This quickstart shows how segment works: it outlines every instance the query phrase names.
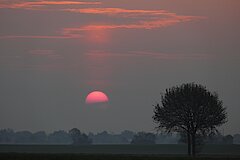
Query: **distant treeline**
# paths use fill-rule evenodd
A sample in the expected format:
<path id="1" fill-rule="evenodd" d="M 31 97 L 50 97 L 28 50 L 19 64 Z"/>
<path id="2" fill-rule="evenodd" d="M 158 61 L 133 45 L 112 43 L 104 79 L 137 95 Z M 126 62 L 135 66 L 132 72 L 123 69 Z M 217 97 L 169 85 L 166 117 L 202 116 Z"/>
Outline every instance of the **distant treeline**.
<path id="1" fill-rule="evenodd" d="M 0 129 L 0 143 L 3 144 L 177 144 L 179 140 L 179 135 L 175 134 L 157 134 L 142 132 L 137 133 L 132 131 L 126 130 L 118 134 L 110 133 L 105 131 L 98 133 L 91 133 L 91 132 L 87 134 L 83 133 L 77 128 L 74 128 L 69 131 L 59 130 L 48 134 L 44 131 L 35 132 L 25 131 L 15 131 L 11 129 Z"/>
<path id="2" fill-rule="evenodd" d="M 15 131 L 11 129 L 0 129 L 0 143 L 3 144 L 72 144 L 76 145 L 87 144 L 172 144 L 185 143 L 186 139 L 183 135 L 179 134 L 168 134 L 164 133 L 156 134 L 144 132 L 139 132 L 137 133 L 132 131 L 126 130 L 118 134 L 110 133 L 106 131 L 101 132 L 95 134 L 90 132 L 89 134 L 82 133 L 78 128 L 74 128 L 69 131 L 59 130 L 48 134 L 44 131 L 35 132 L 25 131 Z M 212 144 L 230 144 L 234 143 L 236 144 L 240 144 L 240 134 L 230 135 L 224 136 L 220 134 L 214 134 L 216 135 L 211 135 L 201 140 L 205 143 Z"/>

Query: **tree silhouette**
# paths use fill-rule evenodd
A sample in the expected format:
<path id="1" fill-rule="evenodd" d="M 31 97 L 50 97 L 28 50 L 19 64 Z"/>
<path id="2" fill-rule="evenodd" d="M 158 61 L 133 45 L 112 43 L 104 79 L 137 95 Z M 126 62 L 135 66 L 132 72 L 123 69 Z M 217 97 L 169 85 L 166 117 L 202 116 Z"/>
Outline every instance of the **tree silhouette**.
<path id="1" fill-rule="evenodd" d="M 209 133 L 217 130 L 216 127 L 221 125 L 225 123 L 227 118 L 226 109 L 216 93 L 212 93 L 207 90 L 204 86 L 193 83 L 189 83 L 167 89 L 165 94 L 161 95 L 161 104 L 154 105 L 154 117 L 153 115 L 154 122 L 158 124 L 158 129 L 162 129 L 168 132 L 176 132 L 185 133 L 187 138 L 188 146 L 188 154 L 195 156 L 196 150 L 196 135 Z"/>
<path id="2" fill-rule="evenodd" d="M 91 138 L 90 140 L 89 137 L 85 134 L 80 132 L 80 130 L 76 128 L 74 128 L 70 130 L 69 133 L 69 134 L 72 139 L 74 145 L 82 145 L 91 144 L 92 142 Z"/>

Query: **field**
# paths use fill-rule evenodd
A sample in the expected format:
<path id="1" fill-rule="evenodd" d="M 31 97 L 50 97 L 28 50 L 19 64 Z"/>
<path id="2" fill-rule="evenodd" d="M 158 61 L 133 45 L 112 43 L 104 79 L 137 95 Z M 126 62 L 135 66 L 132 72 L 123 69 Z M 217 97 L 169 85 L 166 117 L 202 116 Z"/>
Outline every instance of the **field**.
<path id="1" fill-rule="evenodd" d="M 82 146 L 60 145 L 0 145 L 0 160 L 29 160 L 33 159 L 40 160 L 58 160 L 56 159 L 73 160 L 121 160 L 156 160 L 168 159 L 170 160 L 181 159 L 179 160 L 192 159 L 185 156 L 186 155 L 187 145 L 86 145 Z M 240 145 L 210 145 L 202 147 L 202 151 L 199 154 L 198 159 L 240 159 Z"/>
<path id="2" fill-rule="evenodd" d="M 219 157 L 214 156 L 214 157 L 209 156 L 205 156 L 193 158 L 188 157 L 184 156 L 172 156 L 152 155 L 119 155 L 113 154 L 115 155 L 107 154 L 58 154 L 34 154 L 14 153 L 12 154 L 0 154 L 0 159 L 3 160 L 190 160 L 194 159 L 201 160 L 219 160 L 217 159 L 224 160 L 239 160 L 240 158 L 239 157 L 231 156 L 226 156 L 222 157 L 218 156 Z"/>

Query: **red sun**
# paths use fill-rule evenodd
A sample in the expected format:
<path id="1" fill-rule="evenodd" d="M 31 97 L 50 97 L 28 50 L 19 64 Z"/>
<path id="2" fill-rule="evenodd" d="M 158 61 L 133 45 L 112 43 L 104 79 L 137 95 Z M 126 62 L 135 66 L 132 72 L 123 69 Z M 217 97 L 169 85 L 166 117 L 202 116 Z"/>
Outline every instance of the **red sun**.
<path id="1" fill-rule="evenodd" d="M 94 91 L 90 93 L 89 93 L 87 97 L 86 98 L 86 104 L 92 104 L 99 103 L 108 102 L 109 100 L 108 96 L 104 93 L 100 91 Z"/>

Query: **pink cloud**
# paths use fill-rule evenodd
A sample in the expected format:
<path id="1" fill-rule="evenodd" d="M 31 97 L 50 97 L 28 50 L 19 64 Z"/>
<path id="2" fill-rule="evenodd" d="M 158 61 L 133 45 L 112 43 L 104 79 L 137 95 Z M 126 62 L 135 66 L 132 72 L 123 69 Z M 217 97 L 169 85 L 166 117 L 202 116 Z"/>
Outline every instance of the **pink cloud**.
<path id="1" fill-rule="evenodd" d="M 96 2 L 78 1 L 49 1 L 45 0 L 35 1 L 28 1 L 24 0 L 20 1 L 21 0 L 9 1 L 6 0 L 2 1 L 2 4 L 0 4 L 0 8 L 8 8 L 15 9 L 19 8 L 24 9 L 39 9 L 39 7 L 49 6 L 58 5 L 97 5 L 102 3 L 100 2 Z"/>
<path id="2" fill-rule="evenodd" d="M 132 9 L 114 8 L 85 8 L 81 9 L 63 9 L 63 11 L 75 12 L 76 13 L 93 14 L 102 14 L 112 16 L 119 16 L 130 17 L 134 17 L 146 15 L 156 16 L 165 15 L 169 16 L 173 14 L 174 13 L 170 13 L 164 10 L 138 10 Z"/>
<path id="3" fill-rule="evenodd" d="M 134 18 L 134 21 L 131 23 L 113 24 L 100 24 L 84 25 L 77 27 L 67 27 L 63 28 L 59 35 L 16 35 L 0 36 L 1 39 L 26 38 L 33 39 L 67 39 L 80 38 L 84 37 L 84 31 L 99 30 L 127 29 L 157 29 L 174 25 L 181 23 L 187 22 L 204 19 L 206 17 L 196 16 L 192 16 L 178 15 L 175 13 L 164 10 L 149 10 L 114 8 L 84 8 L 82 9 L 63 9 L 60 11 L 74 12 L 86 14 L 97 14 L 111 16 L 118 16 L 126 18 Z M 16 3 L 18 4 L 13 3 L 15 7 L 23 6 L 23 8 L 27 6 L 34 7 L 34 6 L 57 5 L 67 5 L 72 4 L 70 5 L 81 4 L 100 4 L 99 2 L 95 2 L 65 1 L 44 1 L 28 2 L 24 1 L 21 3 Z"/>
<path id="4" fill-rule="evenodd" d="M 65 28 L 63 32 L 64 33 L 76 35 L 83 31 L 92 30 L 96 30 L 123 29 L 152 29 L 165 27 L 173 25 L 180 23 L 192 21 L 197 20 L 203 19 L 206 17 L 196 16 L 189 16 L 177 15 L 176 13 L 170 12 L 163 10 L 133 10 L 118 8 L 87 8 L 85 9 L 68 9 L 64 11 L 67 11 L 80 13 L 91 14 L 101 14 L 111 16 L 123 16 L 127 18 L 137 18 L 140 20 L 135 20 L 135 22 L 126 24 L 114 24 L 92 25 L 88 25 L 72 28 Z"/>
<path id="5" fill-rule="evenodd" d="M 118 29 L 152 29 L 161 28 L 174 25 L 180 23 L 192 21 L 201 19 L 204 17 L 188 16 L 174 16 L 176 17 L 162 18 L 154 20 L 137 21 L 137 22 L 129 24 L 116 24 L 96 25 L 89 25 L 73 28 L 64 28 L 63 33 L 65 34 L 78 36 L 82 31 L 95 30 L 99 30 Z"/>

